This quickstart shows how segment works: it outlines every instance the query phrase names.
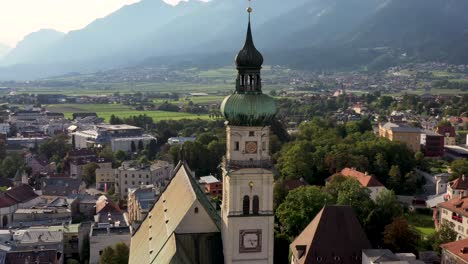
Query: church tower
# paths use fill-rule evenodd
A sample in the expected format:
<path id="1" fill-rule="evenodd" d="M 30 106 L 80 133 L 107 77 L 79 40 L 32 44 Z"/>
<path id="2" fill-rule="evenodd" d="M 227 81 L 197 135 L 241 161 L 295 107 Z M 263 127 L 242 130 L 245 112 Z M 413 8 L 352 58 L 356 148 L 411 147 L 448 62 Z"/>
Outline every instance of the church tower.
<path id="1" fill-rule="evenodd" d="M 261 67 L 263 63 L 263 56 L 254 46 L 250 22 L 250 15 L 252 8 L 248 7 L 249 19 L 246 40 L 244 46 L 239 52 L 235 60 L 238 72 L 235 92 L 223 100 L 221 107 L 221 111 L 227 121 L 227 151 L 222 165 L 223 173 L 223 198 L 221 211 L 222 223 L 222 236 L 225 264 L 240 263 L 273 264 L 274 231 L 273 192 L 274 179 L 269 151 L 270 128 L 269 126 L 276 113 L 276 105 L 274 99 L 262 93 L 261 72 Z"/>

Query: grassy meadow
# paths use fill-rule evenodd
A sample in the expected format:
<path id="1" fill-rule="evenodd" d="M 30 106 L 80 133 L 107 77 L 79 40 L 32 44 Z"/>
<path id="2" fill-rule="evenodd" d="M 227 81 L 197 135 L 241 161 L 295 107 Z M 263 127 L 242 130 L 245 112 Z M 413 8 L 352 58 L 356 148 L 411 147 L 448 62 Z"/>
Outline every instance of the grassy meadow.
<path id="1" fill-rule="evenodd" d="M 179 112 L 153 111 L 139 111 L 135 110 L 128 106 L 119 104 L 55 104 L 51 105 L 43 105 L 48 111 L 64 113 L 66 118 L 72 118 L 72 113 L 95 112 L 102 118 L 106 121 L 109 121 L 111 115 L 113 114 L 121 118 L 124 118 L 132 116 L 145 114 L 150 117 L 155 121 L 168 120 L 193 119 L 209 119 L 209 115 L 199 115 L 187 113 Z"/>

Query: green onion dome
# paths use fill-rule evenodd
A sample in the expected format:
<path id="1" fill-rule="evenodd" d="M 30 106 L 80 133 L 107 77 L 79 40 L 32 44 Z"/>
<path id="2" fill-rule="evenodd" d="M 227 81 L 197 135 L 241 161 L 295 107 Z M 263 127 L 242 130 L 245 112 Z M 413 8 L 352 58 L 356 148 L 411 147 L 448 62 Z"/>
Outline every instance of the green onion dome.
<path id="1" fill-rule="evenodd" d="M 264 126 L 269 125 L 276 115 L 277 109 L 275 100 L 270 96 L 260 93 L 235 93 L 225 98 L 221 105 L 221 112 L 230 125 L 247 126 Z"/>

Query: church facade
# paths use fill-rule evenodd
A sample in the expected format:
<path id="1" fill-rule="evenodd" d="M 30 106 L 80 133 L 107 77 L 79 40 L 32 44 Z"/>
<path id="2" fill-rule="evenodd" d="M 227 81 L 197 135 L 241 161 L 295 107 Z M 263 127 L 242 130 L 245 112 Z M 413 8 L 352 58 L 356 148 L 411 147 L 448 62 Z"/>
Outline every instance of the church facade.
<path id="1" fill-rule="evenodd" d="M 224 99 L 221 105 L 221 111 L 226 120 L 227 151 L 222 164 L 223 193 L 221 211 L 217 212 L 200 187 L 187 165 L 182 162 L 176 167 L 174 176 L 141 225 L 132 237 L 130 251 L 130 263 L 234 263 L 245 264 L 254 263 L 273 264 L 274 230 L 273 193 L 274 177 L 269 153 L 270 125 L 276 114 L 276 105 L 274 99 L 262 93 L 261 71 L 263 60 L 261 53 L 254 46 L 250 22 L 251 7 L 248 7 L 249 20 L 245 44 L 236 57 L 237 75 L 235 92 Z"/>

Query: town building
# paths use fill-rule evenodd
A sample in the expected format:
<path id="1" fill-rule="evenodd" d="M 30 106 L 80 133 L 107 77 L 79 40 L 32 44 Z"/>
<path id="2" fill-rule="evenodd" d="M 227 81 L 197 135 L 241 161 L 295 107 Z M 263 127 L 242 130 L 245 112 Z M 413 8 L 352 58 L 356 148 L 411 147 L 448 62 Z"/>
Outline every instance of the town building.
<path id="1" fill-rule="evenodd" d="M 449 125 L 439 125 L 436 129 L 436 133 L 440 134 L 444 136 L 444 145 L 456 145 L 456 134 L 455 129 L 453 126 Z"/>
<path id="2" fill-rule="evenodd" d="M 152 185 L 143 186 L 136 188 L 129 188 L 129 193 L 127 206 L 128 206 L 129 223 L 135 226 L 142 222 L 156 201 L 160 193 L 159 188 Z"/>
<path id="3" fill-rule="evenodd" d="M 200 178 L 199 182 L 206 194 L 210 195 L 212 197 L 222 196 L 222 182 L 220 181 L 215 177 L 211 175 L 207 176 L 200 177 Z"/>
<path id="4" fill-rule="evenodd" d="M 386 138 L 392 141 L 396 141 L 405 143 L 411 151 L 417 152 L 421 150 L 420 141 L 421 143 L 421 130 L 418 128 L 412 127 L 405 123 L 395 123 L 387 122 L 387 123 L 379 125 L 379 136 Z"/>
<path id="5" fill-rule="evenodd" d="M 12 224 L 13 220 L 13 215 L 17 209 L 25 208 L 29 208 L 34 205 L 41 202 L 41 199 L 29 185 L 20 185 L 0 194 L 0 228 L 8 228 Z"/>
<path id="6" fill-rule="evenodd" d="M 424 264 L 425 262 L 421 260 L 417 260 L 415 255 L 412 253 L 397 253 L 395 254 L 388 249 L 366 249 L 362 251 L 362 264 L 390 264 L 394 263 L 405 264 Z"/>
<path id="7" fill-rule="evenodd" d="M 64 246 L 63 233 L 60 231 L 52 231 L 45 227 L 36 227 L 32 228 L 15 230 L 0 230 L 0 242 L 1 244 L 0 251 L 3 255 L 6 263 L 55 263 L 60 264 L 64 263 Z"/>
<path id="8" fill-rule="evenodd" d="M 71 210 L 67 208 L 26 208 L 22 209 L 18 209 L 14 212 L 13 217 L 12 227 L 30 227 L 34 226 L 55 225 L 60 225 L 64 223 L 71 223 L 72 219 Z"/>
<path id="9" fill-rule="evenodd" d="M 130 246 L 131 232 L 128 221 L 127 215 L 119 207 L 119 206 L 105 196 L 101 196 L 96 202 L 96 214 L 94 218 L 94 223 L 90 230 L 90 264 L 99 264 L 99 257 L 107 246 L 113 246 L 117 243 L 122 242 L 129 246 Z"/>
<path id="10" fill-rule="evenodd" d="M 444 244 L 441 245 L 442 253 L 441 264 L 468 264 L 468 239 L 462 239 L 464 240 L 460 240 Z"/>
<path id="11" fill-rule="evenodd" d="M 163 161 L 158 160 L 152 164 L 141 164 L 136 161 L 124 161 L 120 167 L 116 170 L 115 175 L 115 187 L 116 193 L 120 195 L 121 198 L 126 199 L 128 196 L 129 191 L 127 190 L 130 188 L 136 188 L 143 185 L 148 185 L 152 184 L 156 186 L 164 186 L 170 179 L 172 175 L 172 171 L 173 167 L 170 163 Z"/>
<path id="12" fill-rule="evenodd" d="M 444 154 L 444 143 L 445 137 L 442 135 L 432 131 L 428 130 L 424 130 L 421 135 L 421 139 L 424 151 L 425 156 L 428 157 L 442 157 Z"/>
<path id="13" fill-rule="evenodd" d="M 144 134 L 143 128 L 127 125 L 97 125 L 92 129 L 75 132 L 72 135 L 75 149 L 79 149 L 88 148 L 94 146 L 103 146 L 107 145 L 111 147 L 112 151 L 116 152 L 116 151 L 120 150 L 128 152 L 135 151 L 141 146 L 145 147 L 152 140 L 156 140 L 156 138 L 150 135 Z"/>
<path id="14" fill-rule="evenodd" d="M 112 162 L 99 162 L 98 164 L 99 168 L 97 168 L 95 172 L 96 176 L 96 189 L 99 190 L 107 192 L 107 190 L 108 190 L 115 185 L 115 170 L 112 166 Z"/>
<path id="15" fill-rule="evenodd" d="M 107 176 L 108 172 L 109 167 L 112 171 L 112 162 L 103 158 L 92 157 L 90 158 L 80 158 L 72 160 L 71 160 L 69 164 L 70 168 L 70 175 L 71 177 L 81 179 L 83 172 L 83 167 L 88 164 L 92 163 L 96 163 L 99 167 L 98 169 L 103 169 L 99 172 Z M 113 170 L 111 173 L 112 177 L 110 178 L 113 178 Z M 97 174 L 97 169 L 96 172 Z"/>
<path id="16" fill-rule="evenodd" d="M 30 167 L 31 167 L 31 175 L 36 175 L 42 173 L 51 174 L 55 172 L 56 172 L 56 166 L 55 162 L 50 162 L 46 159 L 38 157 L 38 156 L 29 152 L 24 155 L 25 164 Z"/>
<path id="17" fill-rule="evenodd" d="M 438 204 L 438 211 L 440 219 L 439 223 L 442 224 L 446 223 L 453 224 L 453 228 L 457 233 L 457 240 L 462 239 L 468 238 L 468 196 L 464 196 L 460 195 L 459 197 L 452 198 L 451 200 Z"/>
<path id="18" fill-rule="evenodd" d="M 168 184 L 143 222 L 133 235 L 130 251 L 130 263 L 210 263 L 238 263 L 273 264 L 274 233 L 273 190 L 274 176 L 269 151 L 270 125 L 277 111 L 274 99 L 262 93 L 261 70 L 264 58 L 254 45 L 249 21 L 245 44 L 236 57 L 237 75 L 235 93 L 225 98 L 221 105 L 221 112 L 227 121 L 226 132 L 226 155 L 221 166 L 223 173 L 223 197 L 220 216 L 212 205 L 187 165 L 183 161 L 176 167 L 174 176 Z M 252 9 L 248 8 L 249 16 Z"/>
<path id="19" fill-rule="evenodd" d="M 468 158 L 468 147 L 467 147 L 460 145 L 447 145 L 443 148 L 445 148 L 445 155 L 450 159 L 464 159 Z"/>
<path id="20" fill-rule="evenodd" d="M 387 190 L 383 184 L 374 176 L 364 173 L 358 171 L 354 168 L 345 168 L 342 170 L 337 174 L 333 175 L 326 179 L 326 183 L 328 183 L 333 180 L 333 178 L 339 175 L 352 178 L 357 180 L 361 185 L 362 186 L 366 188 L 370 191 L 370 198 L 375 201 L 379 193 L 380 193 L 385 190 Z"/>
<path id="21" fill-rule="evenodd" d="M 76 179 L 59 175 L 59 177 L 52 177 L 48 176 L 44 178 L 41 178 L 41 191 L 43 195 L 64 196 L 68 196 L 73 194 L 77 194 L 81 193 L 85 191 L 86 187 L 85 183 L 79 179 Z"/>
<path id="22" fill-rule="evenodd" d="M 8 123 L 0 123 L 0 134 L 9 134 L 10 132 L 10 124 Z"/>
<path id="23" fill-rule="evenodd" d="M 79 256 L 82 251 L 85 238 L 90 234 L 85 233 L 86 229 L 82 227 L 82 224 L 72 224 L 64 223 L 63 225 L 49 226 L 48 229 L 50 231 L 55 231 L 62 232 L 64 240 L 64 253 L 67 258 L 72 258 L 79 259 Z"/>
<path id="24" fill-rule="evenodd" d="M 291 260 L 291 264 L 332 263 L 334 262 L 346 264 L 357 264 L 364 263 L 362 257 L 362 251 L 366 249 L 371 249 L 372 247 L 351 206 L 325 206 L 295 240 L 291 243 L 290 248 L 292 253 Z"/>

